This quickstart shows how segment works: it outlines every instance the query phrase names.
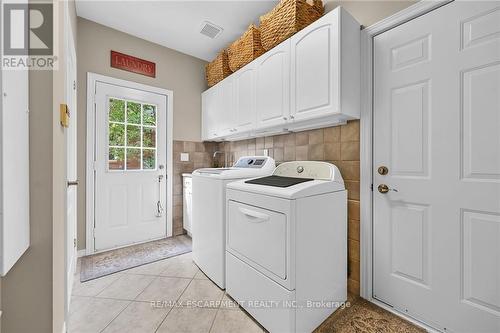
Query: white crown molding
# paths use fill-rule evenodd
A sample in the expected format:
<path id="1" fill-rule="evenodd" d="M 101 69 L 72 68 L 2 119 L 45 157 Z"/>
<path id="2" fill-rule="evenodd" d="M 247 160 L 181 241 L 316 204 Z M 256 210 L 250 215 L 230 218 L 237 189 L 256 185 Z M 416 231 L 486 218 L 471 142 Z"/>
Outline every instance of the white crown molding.
<path id="1" fill-rule="evenodd" d="M 396 26 L 403 24 L 417 17 L 425 14 L 431 11 L 448 3 L 454 0 L 423 0 L 396 13 L 364 29 L 368 36 L 374 36 L 384 32 L 393 28 Z"/>

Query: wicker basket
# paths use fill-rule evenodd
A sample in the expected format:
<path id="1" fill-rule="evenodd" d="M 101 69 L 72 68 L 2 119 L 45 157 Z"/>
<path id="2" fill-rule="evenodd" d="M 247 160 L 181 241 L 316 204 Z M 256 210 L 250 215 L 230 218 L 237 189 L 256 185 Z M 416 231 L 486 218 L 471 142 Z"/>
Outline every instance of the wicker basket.
<path id="1" fill-rule="evenodd" d="M 226 50 L 222 50 L 217 56 L 214 60 L 206 65 L 206 79 L 209 87 L 214 85 L 221 81 L 225 78 L 229 76 L 232 72 L 229 67 L 228 55 Z"/>
<path id="2" fill-rule="evenodd" d="M 312 5 L 305 0 L 282 0 L 272 11 L 260 17 L 260 24 L 259 28 L 261 32 L 261 41 L 263 48 L 267 51 L 287 39 L 319 18 L 323 15 L 324 11 L 323 5 L 321 0 L 314 0 Z"/>
<path id="3" fill-rule="evenodd" d="M 251 24 L 244 34 L 237 40 L 230 45 L 228 49 L 229 63 L 230 69 L 234 72 L 241 68 L 255 59 L 261 55 L 265 52 L 261 44 L 260 35 L 260 31 L 255 25 Z"/>

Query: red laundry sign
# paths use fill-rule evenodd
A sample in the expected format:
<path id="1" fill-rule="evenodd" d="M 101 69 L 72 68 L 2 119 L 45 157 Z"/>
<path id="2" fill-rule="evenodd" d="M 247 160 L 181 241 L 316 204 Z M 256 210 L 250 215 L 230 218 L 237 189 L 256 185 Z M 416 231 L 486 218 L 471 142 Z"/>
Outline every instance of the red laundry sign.
<path id="1" fill-rule="evenodd" d="M 156 64 L 152 62 L 114 51 L 111 51 L 111 67 L 120 69 L 139 74 L 155 78 L 156 76 Z"/>

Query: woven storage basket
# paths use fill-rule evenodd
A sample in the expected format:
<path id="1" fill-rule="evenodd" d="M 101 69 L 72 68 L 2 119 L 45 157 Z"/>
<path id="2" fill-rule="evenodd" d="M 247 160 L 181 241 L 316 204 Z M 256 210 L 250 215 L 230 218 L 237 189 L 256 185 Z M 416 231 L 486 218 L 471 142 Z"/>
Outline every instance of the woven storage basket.
<path id="1" fill-rule="evenodd" d="M 244 34 L 237 40 L 230 45 L 228 49 L 229 63 L 230 69 L 234 72 L 241 68 L 255 59 L 261 55 L 265 52 L 261 44 L 261 40 L 260 31 L 255 25 L 251 24 Z"/>
<path id="2" fill-rule="evenodd" d="M 221 81 L 225 78 L 229 76 L 232 72 L 229 66 L 228 54 L 226 50 L 222 50 L 217 56 L 214 60 L 206 65 L 206 79 L 209 87 L 214 85 Z"/>
<path id="3" fill-rule="evenodd" d="M 282 42 L 307 26 L 322 16 L 324 12 L 323 4 L 321 0 L 314 0 L 312 5 L 305 0 L 282 0 L 272 11 L 260 17 L 260 24 L 259 28 L 261 33 L 261 41 L 263 48 L 267 51 Z"/>

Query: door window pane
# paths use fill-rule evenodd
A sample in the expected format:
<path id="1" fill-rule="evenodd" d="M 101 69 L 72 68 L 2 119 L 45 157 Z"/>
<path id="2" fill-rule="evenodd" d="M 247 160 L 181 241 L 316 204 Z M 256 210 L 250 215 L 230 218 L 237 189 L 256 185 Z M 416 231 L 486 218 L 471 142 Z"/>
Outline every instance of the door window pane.
<path id="1" fill-rule="evenodd" d="M 125 146 L 125 124 L 109 123 L 109 145 L 112 146 Z"/>
<path id="2" fill-rule="evenodd" d="M 125 120 L 125 101 L 123 100 L 115 99 L 111 98 L 109 101 L 109 121 L 118 122 L 124 122 Z"/>
<path id="3" fill-rule="evenodd" d="M 146 125 L 156 125 L 156 107 L 153 105 L 149 105 L 145 104 L 144 106 L 143 104 L 143 124 Z"/>
<path id="4" fill-rule="evenodd" d="M 156 167 L 156 150 L 154 149 L 144 149 L 143 152 L 143 169 L 155 169 Z"/>
<path id="5" fill-rule="evenodd" d="M 108 166 L 110 170 L 124 170 L 124 159 L 125 149 L 123 148 L 109 148 Z"/>
<path id="6" fill-rule="evenodd" d="M 112 171 L 139 170 L 155 170 L 157 167 L 157 148 L 156 143 L 157 128 L 156 124 L 157 118 L 157 106 L 149 104 L 116 98 L 109 98 L 108 123 L 108 170 Z"/>
<path id="7" fill-rule="evenodd" d="M 140 134 L 141 126 L 129 125 L 127 127 L 127 146 L 132 147 L 140 147 L 141 145 L 141 132 Z"/>
<path id="8" fill-rule="evenodd" d="M 143 147 L 157 148 L 156 147 L 156 130 L 155 128 L 147 127 L 143 127 Z"/>
<path id="9" fill-rule="evenodd" d="M 141 124 L 141 104 L 133 102 L 128 101 L 127 104 L 127 123 L 140 124 Z"/>
<path id="10" fill-rule="evenodd" d="M 141 169 L 141 149 L 129 148 L 127 150 L 127 170 L 136 170 Z"/>

